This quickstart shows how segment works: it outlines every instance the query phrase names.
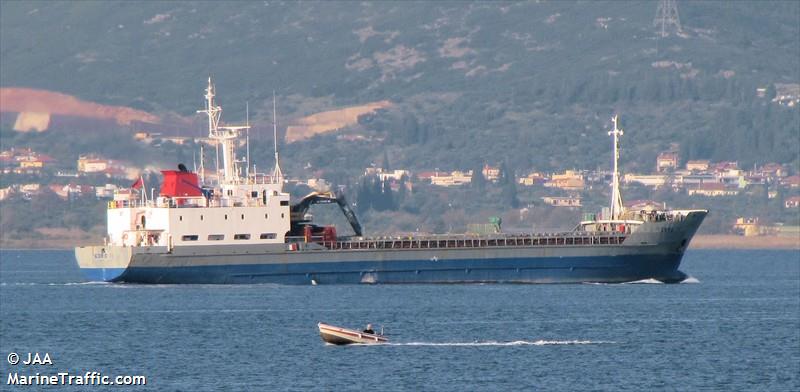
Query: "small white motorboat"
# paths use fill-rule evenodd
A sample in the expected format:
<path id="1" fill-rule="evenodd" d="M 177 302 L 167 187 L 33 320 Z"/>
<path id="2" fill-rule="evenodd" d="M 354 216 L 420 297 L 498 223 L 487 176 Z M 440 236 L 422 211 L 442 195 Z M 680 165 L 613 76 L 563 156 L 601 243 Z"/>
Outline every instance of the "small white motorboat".
<path id="1" fill-rule="evenodd" d="M 328 343 L 336 345 L 359 344 L 379 344 L 386 343 L 390 340 L 382 334 L 374 333 L 366 333 L 361 331 L 334 326 L 319 322 L 318 326 L 322 340 Z"/>

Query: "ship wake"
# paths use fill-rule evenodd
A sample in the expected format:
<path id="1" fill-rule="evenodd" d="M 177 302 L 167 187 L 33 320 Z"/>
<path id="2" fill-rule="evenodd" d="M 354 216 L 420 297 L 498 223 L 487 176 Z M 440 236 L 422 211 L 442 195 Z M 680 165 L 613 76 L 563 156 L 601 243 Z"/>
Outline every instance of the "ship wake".
<path id="1" fill-rule="evenodd" d="M 583 284 L 596 285 L 615 285 L 648 284 L 654 284 L 658 285 L 663 284 L 672 284 L 676 283 L 681 284 L 698 284 L 702 282 L 700 280 L 692 276 L 687 276 L 686 278 L 680 281 L 676 282 L 672 282 L 668 283 L 657 279 L 651 278 L 628 282 L 614 283 L 590 282 L 583 282 Z"/>
<path id="2" fill-rule="evenodd" d="M 111 285 L 111 282 L 90 281 L 88 282 L 70 282 L 58 283 L 36 282 L 6 282 L 0 283 L 0 286 L 77 286 L 100 285 Z"/>
<path id="3" fill-rule="evenodd" d="M 635 281 L 623 283 L 624 284 L 665 284 L 665 282 L 660 281 L 656 279 L 646 279 Z M 695 284 L 700 283 L 699 279 L 691 276 L 687 276 L 686 278 L 680 281 L 674 283 L 683 284 Z"/>
<path id="4" fill-rule="evenodd" d="M 612 344 L 616 342 L 609 341 L 575 340 L 537 340 L 533 341 L 523 340 L 515 341 L 486 341 L 464 342 L 415 342 L 393 343 L 387 343 L 384 345 L 397 346 L 431 346 L 454 347 L 469 347 L 492 346 L 540 346 L 563 345 L 585 345 Z"/>

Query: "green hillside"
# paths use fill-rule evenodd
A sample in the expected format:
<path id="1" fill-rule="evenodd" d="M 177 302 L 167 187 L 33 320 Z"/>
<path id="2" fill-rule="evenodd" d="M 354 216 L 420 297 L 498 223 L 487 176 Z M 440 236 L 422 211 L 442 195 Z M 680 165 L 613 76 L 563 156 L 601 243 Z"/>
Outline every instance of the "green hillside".
<path id="1" fill-rule="evenodd" d="M 242 119 L 244 103 L 249 101 L 257 119 L 268 119 L 267 102 L 273 88 L 280 96 L 299 95 L 282 113 L 303 113 L 303 97 L 326 97 L 333 106 L 389 99 L 400 105 L 365 130 L 386 132 L 394 164 L 415 167 L 468 168 L 477 160 L 492 162 L 507 160 L 516 168 L 553 169 L 605 165 L 607 145 L 600 143 L 612 112 L 622 112 L 632 169 L 652 166 L 652 154 L 672 142 L 684 143 L 686 157 L 739 160 L 745 164 L 774 160 L 797 163 L 797 110 L 781 110 L 755 98 L 755 88 L 777 82 L 800 82 L 800 5 L 796 2 L 680 2 L 679 7 L 685 35 L 658 39 L 653 24 L 655 2 L 554 2 L 496 3 L 216 2 L 2 2 L 0 85 L 45 88 L 100 102 L 189 115 L 200 105 L 204 78 L 213 74 L 229 121 Z M 322 165 L 333 163 L 320 154 L 352 147 L 322 139 L 291 147 L 293 152 Z M 384 150 L 371 145 L 366 161 L 382 156 Z M 366 162 L 348 162 L 361 167 Z"/>
<path id="2" fill-rule="evenodd" d="M 800 83 L 800 1 L 679 1 L 682 34 L 661 38 L 653 25 L 656 1 L 415 2 L 27 2 L 5 1 L 0 2 L 0 87 L 31 87 L 58 91 L 99 103 L 128 106 L 159 114 L 193 115 L 201 105 L 206 76 L 212 75 L 228 122 L 244 121 L 245 103 L 249 103 L 251 122 L 270 124 L 272 91 L 276 90 L 280 118 L 293 118 L 344 106 L 389 99 L 395 106 L 360 119 L 360 123 L 341 132 L 365 136 L 354 142 L 329 134 L 281 147 L 285 172 L 300 178 L 316 174 L 354 189 L 363 168 L 389 160 L 392 167 L 416 170 L 470 170 L 488 164 L 506 166 L 510 172 L 609 168 L 611 143 L 606 133 L 613 113 L 620 113 L 624 129 L 622 165 L 624 172 L 652 172 L 657 153 L 678 142 L 682 159 L 732 160 L 744 167 L 770 162 L 787 163 L 794 174 L 800 171 L 800 108 L 770 103 L 775 83 Z M 17 135 L 4 124 L 2 146 L 28 146 L 63 160 L 97 150 L 110 158 L 132 160 L 141 165 L 191 162 L 194 146 L 165 145 L 158 151 L 115 135 L 113 145 L 97 135 L 73 140 L 59 132 Z M 465 190 L 449 195 L 410 196 L 395 223 L 404 230 L 413 230 L 430 211 L 452 208 L 458 214 L 487 205 L 500 212 L 508 208 L 511 190 L 490 186 L 484 193 Z M 252 155 L 259 168 L 272 166 L 272 142 L 267 135 L 254 135 Z M 430 223 L 428 227 L 448 229 L 446 222 L 476 218 L 468 214 Z M 379 227 L 388 212 L 365 217 Z M 716 229 L 723 230 L 735 211 L 720 219 Z M 637 197 L 672 197 L 629 190 Z M 606 197 L 599 193 L 590 208 L 605 204 Z M 521 195 L 523 205 L 541 195 Z M 767 88 L 767 97 L 756 97 L 756 88 Z M 779 217 L 781 207 L 764 207 Z M 442 201 L 458 196 L 460 205 Z"/>

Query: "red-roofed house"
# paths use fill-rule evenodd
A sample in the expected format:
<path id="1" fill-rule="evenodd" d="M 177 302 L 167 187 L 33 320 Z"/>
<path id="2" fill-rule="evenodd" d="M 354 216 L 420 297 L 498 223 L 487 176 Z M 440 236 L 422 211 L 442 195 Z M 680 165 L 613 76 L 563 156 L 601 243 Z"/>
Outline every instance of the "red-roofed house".
<path id="1" fill-rule="evenodd" d="M 719 173 L 723 173 L 728 172 L 732 170 L 737 170 L 739 169 L 738 164 L 738 162 L 732 161 L 722 161 L 724 162 L 719 162 L 714 164 L 713 167 L 713 171 Z"/>
<path id="2" fill-rule="evenodd" d="M 783 177 L 787 175 L 786 170 L 783 165 L 776 163 L 767 163 L 758 168 L 758 173 L 762 175 L 768 177 Z"/>
<path id="3" fill-rule="evenodd" d="M 781 180 L 781 184 L 788 187 L 793 188 L 800 188 L 800 177 L 799 175 L 796 175 L 792 176 L 786 177 Z"/>
<path id="4" fill-rule="evenodd" d="M 94 187 L 89 185 L 79 185 L 71 183 L 71 184 L 64 185 L 52 184 L 47 187 L 61 198 L 65 200 L 71 197 L 77 197 L 85 195 L 90 195 L 94 196 L 95 192 Z"/>
<path id="5" fill-rule="evenodd" d="M 69 195 L 67 186 L 63 185 L 55 184 L 50 184 L 52 185 L 48 185 L 48 188 L 59 197 L 64 200 L 68 199 Z"/>
<path id="6" fill-rule="evenodd" d="M 492 167 L 487 164 L 483 167 L 482 172 L 482 174 L 486 180 L 495 182 L 499 179 L 500 175 L 500 168 L 498 167 Z"/>
<path id="7" fill-rule="evenodd" d="M 0 188 L 0 201 L 7 199 L 7 198 L 14 193 L 14 188 L 10 186 L 5 188 Z"/>
<path id="8" fill-rule="evenodd" d="M 678 154 L 674 152 L 663 152 L 658 155 L 656 164 L 656 168 L 658 172 L 662 172 L 676 169 L 678 166 Z"/>
<path id="9" fill-rule="evenodd" d="M 80 156 L 77 162 L 77 169 L 79 173 L 88 173 L 103 172 L 108 168 L 110 163 L 109 160 Z"/>
<path id="10" fill-rule="evenodd" d="M 686 169 L 690 171 L 703 172 L 708 171 L 710 164 L 710 160 L 689 160 L 686 165 Z"/>
<path id="11" fill-rule="evenodd" d="M 436 176 L 437 172 L 435 171 L 423 171 L 418 173 L 417 174 L 417 178 L 420 180 L 430 181 L 432 177 Z"/>

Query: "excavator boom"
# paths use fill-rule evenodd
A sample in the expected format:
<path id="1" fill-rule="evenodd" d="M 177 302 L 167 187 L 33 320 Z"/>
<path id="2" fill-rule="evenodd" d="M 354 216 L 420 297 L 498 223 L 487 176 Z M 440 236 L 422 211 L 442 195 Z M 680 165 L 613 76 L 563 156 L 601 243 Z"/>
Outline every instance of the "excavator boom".
<path id="1" fill-rule="evenodd" d="M 339 207 L 351 226 L 356 236 L 362 236 L 362 228 L 355 214 L 350 207 L 343 194 L 335 194 L 332 192 L 312 192 L 304 197 L 296 204 L 291 207 L 291 218 L 292 222 L 304 222 L 304 218 L 312 204 L 327 204 L 336 203 Z"/>

